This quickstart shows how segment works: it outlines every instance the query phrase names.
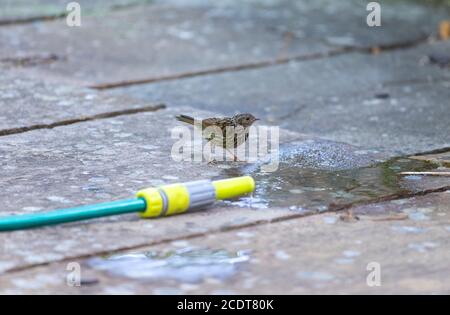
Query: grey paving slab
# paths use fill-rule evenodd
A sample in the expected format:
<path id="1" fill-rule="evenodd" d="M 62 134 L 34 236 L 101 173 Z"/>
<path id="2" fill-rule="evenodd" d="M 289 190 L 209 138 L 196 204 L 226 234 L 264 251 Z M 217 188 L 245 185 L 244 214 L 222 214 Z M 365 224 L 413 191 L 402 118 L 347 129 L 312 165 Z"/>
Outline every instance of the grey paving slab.
<path id="1" fill-rule="evenodd" d="M 37 265 L 97 254 L 102 254 L 119 250 L 163 242 L 168 242 L 223 230 L 265 222 L 292 215 L 291 211 L 280 209 L 269 209 L 258 211 L 254 209 L 239 207 L 220 207 L 214 207 L 204 211 L 154 220 L 140 220 L 137 215 L 125 215 L 113 217 L 106 219 L 99 219 L 81 223 L 67 224 L 62 226 L 0 234 L 1 245 L 0 250 L 0 275 L 15 269 L 24 269 Z"/>
<path id="2" fill-rule="evenodd" d="M 320 134 L 326 138 L 342 141 L 364 147 L 377 148 L 387 150 L 393 155 L 399 155 L 412 154 L 450 147 L 450 132 L 449 127 L 450 115 L 449 111 L 450 81 L 424 84 L 389 87 L 382 88 L 390 95 L 389 99 L 381 100 L 376 97 L 364 96 L 355 96 L 344 99 L 336 104 L 328 103 L 321 111 L 317 107 L 305 115 L 313 118 L 315 125 L 307 123 L 308 127 L 314 130 L 314 134 Z M 328 111 L 333 114 L 332 124 L 323 113 Z"/>
<path id="3" fill-rule="evenodd" d="M 264 206 L 265 191 L 270 192 L 273 200 L 289 200 L 289 206 L 306 201 L 305 210 L 314 210 L 311 206 L 319 197 L 324 207 L 330 202 L 322 193 L 332 194 L 333 200 L 339 196 L 323 186 L 332 185 L 339 174 L 333 175 L 332 171 L 351 168 L 367 167 L 384 157 L 345 144 L 306 137 L 297 133 L 281 131 L 281 141 L 290 143 L 282 146 L 282 171 L 271 176 L 261 174 L 257 164 L 225 163 L 211 164 L 186 162 L 174 163 L 170 157 L 171 149 L 175 139 L 171 138 L 170 129 L 177 125 L 174 116 L 184 112 L 202 118 L 214 116 L 218 114 L 187 107 L 178 107 L 154 112 L 147 112 L 79 123 L 50 129 L 42 129 L 0 137 L 1 179 L 0 199 L 2 203 L 1 215 L 22 214 L 132 197 L 137 190 L 146 187 L 201 178 L 226 177 L 253 174 L 262 190 L 252 198 L 229 204 L 220 204 L 211 212 L 183 216 L 153 222 L 139 221 L 133 215 L 103 219 L 90 223 L 80 223 L 67 226 L 0 234 L 1 244 L 0 260 L 3 271 L 73 257 L 149 244 L 169 239 L 187 237 L 200 233 L 294 215 L 303 215 L 303 212 L 287 211 L 287 203 L 281 209 L 274 204 L 269 207 Z M 327 185 L 319 179 L 304 183 L 293 182 L 291 177 L 284 178 L 285 174 L 305 174 L 307 179 L 314 175 L 314 171 L 326 170 Z M 125 235 L 119 241 L 111 242 L 111 235 Z M 281 181 L 286 183 L 286 191 L 278 191 Z M 310 193 L 297 195 L 305 185 Z M 381 195 L 388 194 L 395 190 L 382 188 Z M 364 186 L 367 178 L 356 178 Z M 143 232 L 143 226 L 153 227 L 147 232 Z M 374 181 L 369 176 L 369 186 Z M 286 193 L 291 193 L 288 199 L 284 197 Z M 321 184 L 317 189 L 310 187 Z M 64 245 L 58 246 L 62 239 Z M 445 183 L 438 183 L 442 188 Z M 68 100 L 73 101 L 72 94 Z M 291 142 L 296 139 L 302 142 Z"/>
<path id="4" fill-rule="evenodd" d="M 382 27 L 376 28 L 369 28 L 366 23 L 367 12 L 367 5 L 370 1 L 337 1 L 321 0 L 312 2 L 306 1 L 279 0 L 263 1 L 243 1 L 235 0 L 218 2 L 213 0 L 203 0 L 189 1 L 171 0 L 169 1 L 161 0 L 156 3 L 172 3 L 179 6 L 193 6 L 202 7 L 214 5 L 225 12 L 237 9 L 250 11 L 257 7 L 264 7 L 268 13 L 274 10 L 283 10 L 285 21 L 280 23 L 276 28 L 287 29 L 295 35 L 303 36 L 307 34 L 321 35 L 324 41 L 332 45 L 341 46 L 369 47 L 377 43 L 381 45 L 389 45 L 395 43 L 405 42 L 419 38 L 424 35 L 436 31 L 437 21 L 450 14 L 450 6 L 444 3 L 439 6 L 428 6 L 424 3 L 405 1 L 378 1 L 381 7 Z M 414 29 L 407 30 L 407 25 L 414 25 Z"/>
<path id="5" fill-rule="evenodd" d="M 19 134 L 0 137 L 2 168 L 2 183 L 4 194 L 1 198 L 5 206 L 1 210 L 2 214 L 23 212 L 23 206 L 34 206 L 43 209 L 58 206 L 65 206 L 131 196 L 140 187 L 164 182 L 163 176 L 176 176 L 178 180 L 192 179 L 202 174 L 208 178 L 217 174 L 217 168 L 200 163 L 171 163 L 171 148 L 175 141 L 171 136 L 171 128 L 178 125 L 174 117 L 180 110 L 165 110 L 158 112 L 149 112 L 81 123 L 50 129 L 36 130 Z M 34 196 L 21 205 L 17 198 L 21 191 L 27 191 Z M 202 113 L 189 108 L 185 109 L 198 115 Z M 182 171 L 189 166 L 189 174 Z"/>
<path id="6" fill-rule="evenodd" d="M 270 4 L 246 3 L 239 1 L 230 2 L 225 6 L 212 1 L 198 5 L 160 4 L 134 7 L 100 17 L 85 17 L 80 28 L 67 27 L 64 20 L 2 28 L 0 30 L 1 58 L 8 58 L 50 53 L 60 57 L 55 62 L 30 68 L 28 73 L 39 76 L 43 73 L 51 73 L 77 82 L 84 85 L 150 79 L 235 66 L 275 60 L 297 56 L 308 56 L 338 50 L 343 47 L 378 46 L 422 39 L 424 35 L 435 32 L 438 22 L 447 14 L 438 8 L 408 4 L 383 3 L 385 25 L 377 29 L 367 27 L 365 5 L 359 1 L 327 1 L 314 2 L 308 1 L 283 1 Z"/>
<path id="7" fill-rule="evenodd" d="M 269 123 L 304 133 L 316 135 L 350 143 L 367 148 L 375 148 L 390 151 L 392 155 L 414 153 L 450 146 L 449 134 L 450 118 L 448 108 L 450 72 L 448 68 L 442 68 L 426 62 L 427 56 L 438 53 L 446 54 L 450 48 L 450 41 L 420 45 L 412 49 L 398 50 L 372 55 L 354 53 L 320 60 L 312 60 L 304 62 L 293 62 L 288 64 L 236 73 L 228 73 L 153 84 L 135 86 L 114 90 L 120 94 L 126 94 L 140 99 L 165 102 L 170 106 L 188 105 L 193 107 L 213 109 L 228 114 L 244 110 L 252 112 Z"/>
<path id="8" fill-rule="evenodd" d="M 74 261 L 81 264 L 81 287 L 67 286 L 67 268 L 69 261 L 3 275 L 0 281 L 0 292 L 4 294 L 42 293 L 93 294 L 105 293 L 112 294 L 308 294 L 324 293 L 345 294 L 355 293 L 374 294 L 446 294 L 450 292 L 448 271 L 450 220 L 449 206 L 450 196 L 449 191 L 442 193 L 355 208 L 359 220 L 350 221 L 341 219 L 341 214 L 325 214 L 290 220 L 221 233 L 213 233 L 200 237 L 163 244 L 117 254 L 111 257 L 106 256 Z M 367 280 L 373 271 L 373 263 L 380 268 L 379 286 L 369 286 Z M 390 211 L 389 215 L 378 213 L 379 208 Z"/>
<path id="9" fill-rule="evenodd" d="M 159 3 L 126 8 L 112 13 L 101 3 L 87 4 L 88 16 L 83 17 L 83 28 L 67 28 L 62 20 L 0 27 L 0 96 L 0 215 L 40 212 L 46 210 L 131 197 L 139 188 L 201 178 L 226 177 L 250 173 L 256 177 L 260 189 L 250 198 L 219 204 L 207 211 L 150 221 L 128 215 L 41 229 L 0 234 L 0 293 L 50 292 L 67 293 L 275 293 L 331 292 L 390 292 L 449 293 L 445 262 L 448 255 L 448 192 L 418 198 L 358 207 L 341 215 L 326 214 L 297 219 L 313 212 L 341 202 L 359 201 L 352 194 L 371 198 L 448 187 L 448 179 L 395 175 L 402 167 L 390 161 L 371 166 L 390 155 L 399 155 L 449 146 L 448 102 L 450 74 L 447 68 L 427 63 L 425 57 L 433 52 L 448 54 L 448 42 L 421 45 L 415 48 L 374 55 L 356 54 L 194 78 L 117 90 L 115 95 L 77 88 L 66 83 L 90 84 L 154 78 L 299 56 L 312 56 L 346 47 L 386 46 L 420 40 L 435 30 L 438 21 L 449 14 L 441 9 L 408 4 L 383 4 L 384 27 L 376 29 L 363 28 L 366 13 L 364 3 L 321 1 L 220 2 L 203 1 Z M 169 134 L 176 114 L 185 113 L 201 118 L 243 110 L 255 112 L 266 122 L 295 131 L 281 131 L 284 140 L 281 170 L 271 175 L 260 173 L 259 164 L 221 163 L 175 163 L 169 158 L 173 140 Z M 193 256 L 212 263 L 187 274 L 164 270 L 170 279 L 144 275 L 147 258 L 184 260 L 188 269 Z M 111 265 L 102 258 L 92 260 L 84 258 L 136 247 L 156 252 L 130 264 L 133 268 L 106 270 Z M 115 117 L 46 129 L 42 126 L 103 113 L 141 108 L 162 102 L 169 104 L 168 111 L 119 114 Z M 72 259 L 83 264 L 84 285 L 79 289 L 66 286 L 67 265 Z M 365 283 L 367 261 L 381 262 L 383 287 L 369 289 Z M 46 1 L 40 1 L 35 8 L 21 12 L 18 18 L 44 14 Z M 35 125 L 37 130 L 4 136 L 1 131 Z M 422 161 L 405 160 L 408 167 L 429 169 Z"/>
<path id="10" fill-rule="evenodd" d="M 238 10 L 229 16 L 214 16 L 213 8 L 190 8 L 180 9 L 176 7 L 159 5 L 132 8 L 111 14 L 107 17 L 95 18 L 87 17 L 83 19 L 83 26 L 79 28 L 68 28 L 63 20 L 42 24 L 18 26 L 0 30 L 0 41 L 4 48 L 0 54 L 3 58 L 26 55 L 32 55 L 44 52 L 53 53 L 61 57 L 59 61 L 46 65 L 30 68 L 37 71 L 36 75 L 44 71 L 70 79 L 84 85 L 159 77 L 192 71 L 198 71 L 266 60 L 273 60 L 283 53 L 285 39 L 278 31 L 267 29 L 268 18 L 261 17 L 253 21 L 251 17 L 240 15 Z M 296 43 L 292 44 L 305 54 L 327 50 L 324 44 L 306 40 L 305 44 Z M 252 14 L 258 16 L 258 12 Z"/>
<path id="11" fill-rule="evenodd" d="M 55 124 L 93 116 L 101 114 L 140 109 L 146 109 L 151 110 L 152 106 L 157 108 L 159 104 L 151 104 L 145 101 L 132 99 L 128 97 L 117 96 L 106 93 L 100 93 L 90 89 L 82 88 L 58 82 L 49 78 L 45 80 L 32 79 L 16 71 L 10 69 L 2 71 L 0 78 L 0 135 L 12 132 L 16 129 Z"/>
<path id="12" fill-rule="evenodd" d="M 148 112 L 80 123 L 49 129 L 37 130 L 0 137 L 1 192 L 1 215 L 24 214 L 93 203 L 132 198 L 139 189 L 169 183 L 221 177 L 225 178 L 222 170 L 230 165 L 186 162 L 174 162 L 171 157 L 171 150 L 175 140 L 171 136 L 171 128 L 177 125 L 175 117 L 182 109 Z M 242 206 L 234 211 L 229 210 L 237 206 L 223 204 L 216 207 L 217 218 L 212 219 L 210 212 L 202 214 L 191 224 L 193 217 L 188 216 L 152 222 L 137 221 L 137 215 L 108 218 L 92 223 L 29 231 L 1 233 L 0 270 L 22 267 L 34 263 L 42 263 L 73 256 L 87 255 L 95 251 L 105 251 L 154 242 L 236 225 L 248 224 L 286 215 L 284 210 L 265 209 L 257 213 L 249 207 Z M 200 117 L 211 116 L 212 113 L 184 107 L 183 111 Z M 282 141 L 299 139 L 298 133 L 281 132 Z M 121 241 L 110 242 L 112 234 L 120 237 Z M 62 239 L 67 246 L 57 247 Z M 148 234 L 143 230 L 144 225 L 148 228 Z"/>
<path id="13" fill-rule="evenodd" d="M 67 14 L 66 6 L 71 1 L 59 0 L 0 0 L 0 25 L 5 24 L 11 24 L 33 20 L 46 19 L 44 18 L 56 17 Z M 80 0 L 78 2 L 81 6 L 84 14 L 94 15 L 103 14 L 114 8 L 139 4 L 150 2 L 145 0 L 115 0 L 111 1 L 89 0 L 90 1 Z"/>

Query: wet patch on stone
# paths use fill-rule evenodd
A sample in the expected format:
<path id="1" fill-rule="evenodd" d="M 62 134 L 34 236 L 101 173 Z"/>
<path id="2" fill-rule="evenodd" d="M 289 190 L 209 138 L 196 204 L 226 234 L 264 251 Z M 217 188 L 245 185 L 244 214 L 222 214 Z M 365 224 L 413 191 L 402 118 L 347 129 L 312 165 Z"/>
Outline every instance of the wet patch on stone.
<path id="1" fill-rule="evenodd" d="M 300 279 L 304 280 L 313 281 L 326 282 L 331 281 L 335 279 L 335 276 L 327 272 L 315 271 L 307 271 L 303 272 L 299 272 L 297 275 Z"/>
<path id="2" fill-rule="evenodd" d="M 445 54 L 433 53 L 428 56 L 429 61 L 431 64 L 435 64 L 443 68 L 448 67 L 450 67 L 450 56 L 449 54 Z"/>
<path id="3" fill-rule="evenodd" d="M 90 259 L 87 264 L 95 269 L 104 271 L 115 276 L 120 276 L 133 279 L 146 281 L 155 280 L 173 280 L 177 282 L 188 283 L 200 283 L 209 278 L 224 280 L 233 276 L 237 273 L 240 267 L 250 259 L 248 251 L 231 252 L 220 249 L 212 249 L 206 248 L 200 249 L 189 247 L 167 252 L 161 252 L 151 251 L 139 253 L 127 254 L 120 254 L 108 257 Z"/>
<path id="4" fill-rule="evenodd" d="M 439 245 L 438 243 L 432 242 L 422 242 L 420 243 L 410 243 L 408 246 L 409 249 L 416 251 L 420 253 L 424 253 L 428 251 L 432 250 L 438 247 Z"/>
<path id="5" fill-rule="evenodd" d="M 445 166 L 450 167 L 450 150 L 448 151 L 439 153 L 431 154 L 419 155 L 411 156 L 411 159 L 414 159 L 428 161 L 438 164 L 441 164 L 444 168 Z"/>
<path id="6" fill-rule="evenodd" d="M 415 226 L 405 226 L 395 225 L 390 228 L 394 231 L 401 234 L 419 234 L 424 232 L 425 230 L 424 228 Z"/>
<path id="7" fill-rule="evenodd" d="M 399 158 L 381 162 L 382 154 L 375 151 L 363 151 L 349 145 L 330 141 L 316 140 L 310 140 L 298 143 L 291 143 L 280 147 L 279 168 L 273 172 L 262 172 L 262 164 L 255 164 L 223 170 L 227 176 L 237 176 L 247 174 L 253 176 L 257 184 L 255 192 L 252 196 L 229 202 L 234 205 L 256 208 L 281 207 L 287 207 L 294 211 L 326 211 L 332 207 L 370 200 L 394 194 L 408 193 L 420 190 L 420 183 L 412 187 L 409 182 L 413 179 L 406 178 L 398 174 L 405 171 L 423 171 L 435 169 L 439 166 L 427 161 Z M 413 180 L 421 182 L 421 179 Z"/>

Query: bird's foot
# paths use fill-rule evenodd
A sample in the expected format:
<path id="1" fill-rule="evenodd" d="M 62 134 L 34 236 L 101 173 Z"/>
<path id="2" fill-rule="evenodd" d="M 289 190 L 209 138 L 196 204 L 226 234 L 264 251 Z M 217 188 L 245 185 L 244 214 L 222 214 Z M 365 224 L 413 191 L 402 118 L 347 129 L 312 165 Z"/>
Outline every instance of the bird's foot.
<path id="1" fill-rule="evenodd" d="M 217 163 L 218 162 L 214 159 L 211 160 L 207 162 L 209 163 L 206 164 L 211 165 L 216 165 Z"/>

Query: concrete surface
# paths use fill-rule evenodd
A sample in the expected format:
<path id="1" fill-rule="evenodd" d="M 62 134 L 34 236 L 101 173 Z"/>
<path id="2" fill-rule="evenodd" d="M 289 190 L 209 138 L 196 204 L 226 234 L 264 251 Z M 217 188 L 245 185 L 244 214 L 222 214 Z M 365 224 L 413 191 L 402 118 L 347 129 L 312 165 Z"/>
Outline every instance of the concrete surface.
<path id="1" fill-rule="evenodd" d="M 344 47 L 356 47 L 389 46 L 396 43 L 421 41 L 428 35 L 436 33 L 438 22 L 449 15 L 444 11 L 414 4 L 407 4 L 409 14 L 396 14 L 405 10 L 405 4 L 388 2 L 383 3 L 385 26 L 377 29 L 366 27 L 367 10 L 361 1 L 327 1 L 307 2 L 276 1 L 265 5 L 252 2 L 246 4 L 239 1 L 232 1 L 224 5 L 216 5 L 214 1 L 205 2 L 201 5 L 183 5 L 158 4 L 143 6 L 135 6 L 100 16 L 88 16 L 82 19 L 83 26 L 79 28 L 67 27 L 65 19 L 44 23 L 10 26 L 0 29 L 0 44 L 3 48 L 0 54 L 0 59 L 50 53 L 58 56 L 58 60 L 48 65 L 38 65 L 35 74 L 48 73 L 86 85 L 155 79 L 216 69 L 271 62 L 287 58 L 307 58 L 339 51 Z"/>
<path id="2" fill-rule="evenodd" d="M 354 208 L 354 214 L 360 219 L 349 222 L 339 214 L 329 213 L 225 232 L 209 234 L 187 240 L 173 242 L 116 254 L 115 259 L 122 257 L 129 260 L 125 266 L 112 263 L 100 265 L 108 261 L 107 257 L 85 260 L 72 260 L 8 274 L 0 279 L 1 293 L 13 294 L 45 292 L 50 293 L 81 294 L 281 294 L 329 293 L 350 294 L 358 293 L 371 294 L 407 293 L 412 294 L 435 293 L 446 294 L 450 293 L 450 281 L 448 272 L 450 220 L 449 211 L 450 196 L 448 192 Z M 70 262 L 78 262 L 81 266 L 82 285 L 78 287 L 68 286 L 66 280 L 69 273 L 66 268 Z M 369 286 L 367 280 L 373 269 L 367 269 L 369 263 L 377 263 L 380 267 L 380 286 Z M 199 276 L 171 279 L 166 273 L 171 271 Z M 185 258 L 175 270 L 169 262 L 172 255 Z M 148 257 L 142 261 L 123 255 L 147 253 Z M 168 263 L 155 266 L 150 254 L 157 255 L 159 261 Z M 185 253 L 203 255 L 203 261 L 199 261 Z M 231 256 L 234 260 L 223 260 L 223 254 Z M 222 254 L 222 260 L 214 260 L 214 255 Z M 217 272 L 213 267 L 221 267 L 222 272 Z M 209 268 L 211 273 L 201 273 Z M 378 213 L 381 207 L 383 214 Z M 138 271 L 133 273 L 135 267 Z"/>
<path id="3" fill-rule="evenodd" d="M 13 70 L 3 70 L 0 79 L 0 135 L 15 133 L 22 129 L 39 128 L 66 123 L 71 123 L 75 120 L 86 119 L 92 119 L 101 114 L 124 114 L 130 110 L 145 111 L 158 110 L 162 104 L 152 104 L 145 101 L 139 101 L 125 96 L 109 95 L 109 93 L 99 93 L 95 91 L 57 83 L 51 80 L 47 81 L 32 79 Z"/>
<path id="4" fill-rule="evenodd" d="M 253 195 L 215 205 L 206 211 L 155 220 L 138 220 L 137 215 L 126 215 L 33 230 L 0 233 L 0 294 L 49 293 L 150 293 L 154 294 L 299 293 L 449 293 L 448 254 L 450 183 L 448 177 L 402 176 L 401 171 L 448 171 L 449 133 L 449 68 L 429 62 L 432 56 L 448 56 L 449 42 L 433 40 L 439 21 L 450 17 L 448 8 L 401 2 L 382 1 L 383 27 L 367 28 L 365 4 L 359 1 L 217 1 L 199 0 L 83 2 L 82 28 L 70 28 L 65 25 L 63 2 L 34 1 L 32 6 L 0 0 L 3 9 L 0 16 L 0 215 L 15 215 L 131 197 L 139 188 L 201 178 L 223 178 L 250 173 L 257 181 L 257 189 Z M 274 173 L 262 173 L 263 158 L 256 163 L 220 162 L 212 163 L 174 162 L 170 157 L 173 142 L 170 129 L 180 125 L 173 117 L 181 113 L 203 118 L 230 114 L 246 110 L 262 118 L 260 125 L 269 124 L 281 127 L 280 168 Z M 71 287 L 66 281 L 68 262 L 81 263 L 81 287 Z M 369 287 L 366 282 L 368 262 L 381 264 L 381 286 Z M 87 88 L 104 84 L 105 90 Z"/>
<path id="5" fill-rule="evenodd" d="M 294 62 L 284 65 L 236 73 L 232 72 L 228 73 L 147 85 L 141 85 L 115 90 L 118 94 L 126 94 L 143 100 L 155 102 L 163 101 L 172 106 L 190 106 L 212 109 L 225 113 L 233 113 L 244 107 L 255 113 L 269 123 L 293 130 L 350 143 L 370 149 L 378 149 L 389 151 L 393 156 L 431 150 L 450 146 L 450 139 L 448 101 L 449 97 L 450 69 L 422 62 L 429 55 L 435 53 L 444 53 L 450 50 L 450 42 L 421 45 L 407 50 L 391 51 L 377 55 L 360 54 L 356 53 L 305 62 Z M 388 93 L 388 99 L 376 99 L 376 95 Z"/>
<path id="6" fill-rule="evenodd" d="M 62 0 L 1 0 L 0 3 L 1 8 L 0 13 L 0 25 L 23 23 L 28 23 L 42 19 L 47 19 L 58 18 L 67 13 L 66 7 L 69 2 Z M 78 2 L 82 8 L 84 13 L 90 15 L 98 15 L 105 14 L 109 11 L 126 7 L 147 3 L 151 1 L 145 0 L 111 0 L 107 1 L 95 0 L 79 0 Z"/>

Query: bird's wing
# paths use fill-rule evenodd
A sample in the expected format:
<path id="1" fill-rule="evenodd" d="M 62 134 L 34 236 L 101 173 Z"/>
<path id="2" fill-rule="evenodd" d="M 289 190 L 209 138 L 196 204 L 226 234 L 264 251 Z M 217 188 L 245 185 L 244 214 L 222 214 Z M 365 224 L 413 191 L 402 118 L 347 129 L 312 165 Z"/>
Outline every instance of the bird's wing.
<path id="1" fill-rule="evenodd" d="M 194 118 L 186 115 L 181 114 L 183 115 L 180 115 L 176 116 L 176 119 L 183 122 L 194 125 Z"/>
<path id="2" fill-rule="evenodd" d="M 233 128 L 235 128 L 235 121 L 231 118 L 227 117 L 222 119 L 218 118 L 215 118 L 207 120 L 205 125 L 208 127 L 216 127 L 214 128 L 208 128 L 203 131 L 204 138 L 220 146 L 225 147 L 225 143 L 233 143 L 233 140 L 235 131 Z M 231 128 L 233 129 L 227 129 Z"/>
<path id="3" fill-rule="evenodd" d="M 207 118 L 203 120 L 202 121 L 202 127 L 203 129 L 210 126 L 219 126 L 220 128 L 220 124 L 219 124 L 222 119 L 218 118 Z"/>
<path id="4" fill-rule="evenodd" d="M 219 126 L 220 124 L 218 123 L 222 120 L 219 118 L 207 118 L 202 120 L 201 119 L 202 125 L 202 129 L 203 129 L 210 126 Z M 183 122 L 193 125 L 195 121 L 193 117 L 185 115 L 180 115 L 176 116 L 176 119 Z"/>

